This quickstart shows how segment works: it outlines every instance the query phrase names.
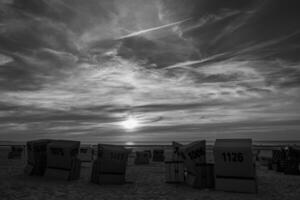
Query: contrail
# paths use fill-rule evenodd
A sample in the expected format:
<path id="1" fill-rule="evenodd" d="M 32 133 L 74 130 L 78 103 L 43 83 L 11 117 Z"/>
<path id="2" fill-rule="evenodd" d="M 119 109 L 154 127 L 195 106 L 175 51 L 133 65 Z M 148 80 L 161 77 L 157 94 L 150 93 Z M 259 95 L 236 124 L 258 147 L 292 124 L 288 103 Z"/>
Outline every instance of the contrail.
<path id="1" fill-rule="evenodd" d="M 177 63 L 173 65 L 165 67 L 164 69 L 172 69 L 177 68 L 184 67 L 192 65 L 206 63 L 206 62 L 214 60 L 226 56 L 226 53 L 219 53 L 221 54 L 217 54 L 213 56 L 198 60 L 187 61 L 183 62 Z"/>
<path id="2" fill-rule="evenodd" d="M 132 37 L 147 33 L 149 32 L 158 30 L 174 26 L 182 23 L 192 19 L 193 18 L 189 18 L 179 21 L 175 22 L 160 26 L 147 29 L 146 29 L 139 31 L 134 32 L 124 36 L 122 36 L 118 38 L 115 39 L 118 40 L 119 40 Z"/>

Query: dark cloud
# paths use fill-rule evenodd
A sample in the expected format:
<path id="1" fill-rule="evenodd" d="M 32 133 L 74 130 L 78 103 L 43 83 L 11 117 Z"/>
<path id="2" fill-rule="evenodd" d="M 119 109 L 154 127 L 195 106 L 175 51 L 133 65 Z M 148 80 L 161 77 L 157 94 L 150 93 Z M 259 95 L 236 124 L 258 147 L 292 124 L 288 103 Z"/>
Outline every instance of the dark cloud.
<path id="1" fill-rule="evenodd" d="M 300 85 L 300 71 L 299 67 L 294 66 L 290 67 L 285 67 L 281 69 L 279 69 L 267 75 L 267 83 L 273 85 L 286 88 L 295 87 L 299 87 Z"/>
<path id="2" fill-rule="evenodd" d="M 117 54 L 125 58 L 132 58 L 145 60 L 148 64 L 155 64 L 159 67 L 164 67 L 180 62 L 187 60 L 195 60 L 200 58 L 196 49 L 188 43 L 183 40 L 177 36 L 172 36 L 167 38 L 162 38 L 154 41 L 146 38 L 140 37 L 136 37 L 127 39 L 123 41 L 121 46 Z M 171 56 L 174 59 L 170 59 Z"/>
<path id="3" fill-rule="evenodd" d="M 1 79 L 0 80 L 0 90 L 10 90 L 14 91 L 25 90 L 36 90 L 41 88 L 41 81 L 43 80 L 39 80 L 34 77 L 35 75 L 36 74 L 29 70 L 31 69 L 26 69 L 26 64 L 25 64 L 21 62 L 12 62 L 14 63 L 9 63 L 2 66 L 0 66 Z"/>

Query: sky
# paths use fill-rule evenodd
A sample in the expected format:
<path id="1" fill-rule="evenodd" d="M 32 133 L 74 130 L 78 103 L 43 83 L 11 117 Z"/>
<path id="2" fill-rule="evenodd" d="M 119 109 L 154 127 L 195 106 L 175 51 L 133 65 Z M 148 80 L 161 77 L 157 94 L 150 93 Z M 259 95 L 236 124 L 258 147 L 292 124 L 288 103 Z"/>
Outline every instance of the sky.
<path id="1" fill-rule="evenodd" d="M 0 0 L 0 140 L 27 140 L 43 138 L 55 138 L 79 140 L 88 142 L 187 141 L 203 139 L 212 140 L 219 138 L 251 138 L 255 140 L 300 140 L 300 2 L 296 0 L 146 0 Z"/>

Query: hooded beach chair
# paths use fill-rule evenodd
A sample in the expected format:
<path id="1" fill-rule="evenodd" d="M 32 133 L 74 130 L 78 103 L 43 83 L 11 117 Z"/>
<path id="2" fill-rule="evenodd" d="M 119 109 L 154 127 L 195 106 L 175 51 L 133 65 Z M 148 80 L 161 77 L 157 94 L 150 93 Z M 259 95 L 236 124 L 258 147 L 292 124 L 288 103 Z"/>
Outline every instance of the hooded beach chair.
<path id="1" fill-rule="evenodd" d="M 23 154 L 24 154 L 24 146 L 22 145 L 12 145 L 11 148 L 11 150 L 8 155 L 8 159 L 21 159 Z"/>
<path id="2" fill-rule="evenodd" d="M 124 184 L 125 182 L 126 169 L 127 165 L 128 156 L 130 152 L 129 150 L 124 148 L 123 146 L 115 145 L 111 145 L 99 144 L 98 147 L 97 158 L 93 163 L 92 169 L 91 182 L 99 184 Z"/>
<path id="3" fill-rule="evenodd" d="M 272 164 L 272 150 L 268 149 L 262 149 L 259 151 L 258 158 L 260 165 L 268 167 L 269 170 L 272 170 L 273 169 Z"/>
<path id="4" fill-rule="evenodd" d="M 179 183 L 184 182 L 184 164 L 183 159 L 180 152 L 180 147 L 184 146 L 183 145 L 175 142 L 173 142 L 171 148 L 166 150 L 165 153 L 165 181 L 168 183 Z"/>
<path id="5" fill-rule="evenodd" d="M 75 180 L 79 179 L 80 175 L 80 171 L 81 163 L 79 159 L 78 160 L 78 155 L 80 144 L 80 142 L 78 141 L 61 140 L 57 140 L 52 142 L 47 145 L 47 169 L 46 167 L 45 177 L 52 179 L 71 180 Z"/>
<path id="6" fill-rule="evenodd" d="M 278 149 L 272 150 L 272 166 L 271 168 L 278 172 L 284 172 L 287 166 L 287 152 L 284 148 L 280 148 Z"/>
<path id="7" fill-rule="evenodd" d="M 237 192 L 253 193 L 257 193 L 257 183 L 255 162 L 252 153 L 252 139 L 217 139 L 215 143 L 214 151 L 215 163 L 215 189 L 217 190 Z"/>
<path id="8" fill-rule="evenodd" d="M 26 145 L 27 149 L 27 162 L 24 172 L 29 175 L 43 176 L 44 175 L 47 164 L 47 145 L 53 140 L 44 139 L 40 139 L 42 140 L 38 140 L 28 141 Z"/>
<path id="9" fill-rule="evenodd" d="M 210 164 L 206 163 L 206 144 L 205 140 L 201 140 L 203 141 L 196 141 L 184 146 L 185 147 L 181 147 L 181 152 L 186 170 L 186 174 L 185 181 L 187 184 L 191 186 L 199 189 L 210 188 L 214 187 L 214 165 L 210 163 Z"/>
<path id="10" fill-rule="evenodd" d="M 284 168 L 284 173 L 290 175 L 300 175 L 300 147 L 298 146 L 292 146 L 294 147 L 289 147 L 287 153 L 287 165 L 285 169 Z"/>

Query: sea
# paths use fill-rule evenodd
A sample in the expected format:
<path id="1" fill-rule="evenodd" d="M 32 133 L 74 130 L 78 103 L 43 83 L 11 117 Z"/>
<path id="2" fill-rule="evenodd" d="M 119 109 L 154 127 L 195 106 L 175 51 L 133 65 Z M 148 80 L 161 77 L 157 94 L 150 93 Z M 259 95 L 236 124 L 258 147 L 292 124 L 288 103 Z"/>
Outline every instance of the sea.
<path id="1" fill-rule="evenodd" d="M 94 141 L 81 141 L 81 144 L 87 145 L 106 144 L 120 145 L 136 147 L 143 146 L 171 146 L 173 141 L 137 141 L 133 142 L 129 141 L 98 141 L 100 142 Z M 271 140 L 273 141 L 267 140 L 253 140 L 252 142 L 253 146 L 294 146 L 292 145 L 300 146 L 300 140 Z M 0 139 L 0 146 L 22 145 L 26 145 L 26 141 L 1 141 Z M 189 140 L 187 141 L 174 141 L 182 144 L 184 145 L 198 140 Z M 215 140 L 206 140 L 206 145 L 210 146 L 214 146 Z"/>

